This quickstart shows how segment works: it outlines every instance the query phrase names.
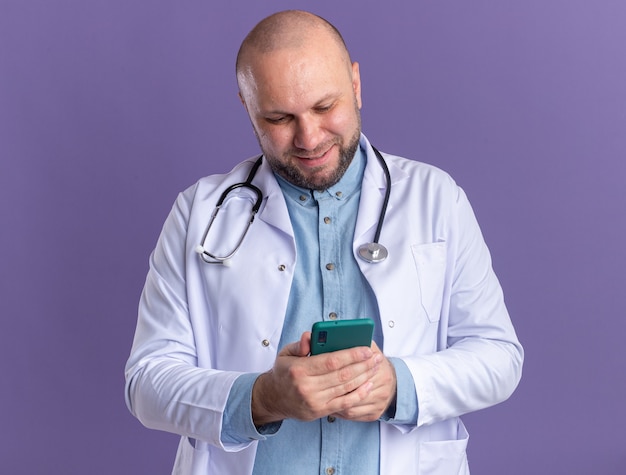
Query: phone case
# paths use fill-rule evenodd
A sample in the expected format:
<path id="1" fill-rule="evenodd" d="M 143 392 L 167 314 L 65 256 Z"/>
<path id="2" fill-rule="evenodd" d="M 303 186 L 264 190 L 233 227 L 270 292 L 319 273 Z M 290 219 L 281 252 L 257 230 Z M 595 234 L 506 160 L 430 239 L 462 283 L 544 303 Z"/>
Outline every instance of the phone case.
<path id="1" fill-rule="evenodd" d="M 368 318 L 360 319 L 340 320 L 316 322 L 312 328 L 311 351 L 311 355 L 314 355 L 359 346 L 371 346 L 372 337 L 374 326 L 373 320 Z"/>

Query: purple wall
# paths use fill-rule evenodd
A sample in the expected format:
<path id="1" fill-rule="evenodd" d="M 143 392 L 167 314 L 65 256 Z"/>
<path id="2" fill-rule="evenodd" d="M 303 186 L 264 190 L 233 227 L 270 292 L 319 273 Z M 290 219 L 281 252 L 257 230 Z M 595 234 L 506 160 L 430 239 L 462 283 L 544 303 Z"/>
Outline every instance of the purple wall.
<path id="1" fill-rule="evenodd" d="M 522 385 L 508 403 L 465 417 L 471 433 L 470 458 L 474 473 L 487 475 L 568 474 L 623 474 L 626 463 L 626 359 L 623 348 L 626 320 L 623 302 L 626 258 L 626 3 L 618 1 L 547 0 L 519 2 L 390 0 L 237 2 L 138 0 L 0 0 L 0 244 L 2 264 L 0 287 L 0 474 L 170 474 L 176 443 L 174 436 L 145 429 L 127 413 L 123 400 L 123 367 L 131 345 L 137 304 L 152 247 L 177 192 L 205 174 L 226 170 L 258 149 L 245 114 L 237 99 L 233 70 L 234 56 L 242 37 L 263 15 L 285 8 L 306 8 L 327 17 L 343 31 L 354 58 L 361 63 L 364 100 L 363 125 L 371 141 L 383 150 L 430 162 L 448 170 L 468 192 L 484 231 L 527 357 Z"/>

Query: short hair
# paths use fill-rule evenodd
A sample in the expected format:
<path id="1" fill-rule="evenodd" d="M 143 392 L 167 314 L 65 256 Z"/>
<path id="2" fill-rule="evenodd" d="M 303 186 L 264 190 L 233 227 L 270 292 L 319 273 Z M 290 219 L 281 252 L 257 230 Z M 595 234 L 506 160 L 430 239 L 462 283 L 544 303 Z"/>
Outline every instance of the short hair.
<path id="1" fill-rule="evenodd" d="M 253 49 L 261 53 L 267 53 L 283 48 L 298 47 L 302 45 L 307 37 L 313 29 L 324 29 L 336 41 L 341 50 L 345 52 L 347 60 L 350 64 L 350 58 L 345 41 L 337 28 L 324 18 L 308 12 L 297 10 L 286 10 L 271 15 L 260 21 L 249 33 L 242 42 L 237 55 L 236 64 L 236 73 L 238 74 L 248 52 Z"/>

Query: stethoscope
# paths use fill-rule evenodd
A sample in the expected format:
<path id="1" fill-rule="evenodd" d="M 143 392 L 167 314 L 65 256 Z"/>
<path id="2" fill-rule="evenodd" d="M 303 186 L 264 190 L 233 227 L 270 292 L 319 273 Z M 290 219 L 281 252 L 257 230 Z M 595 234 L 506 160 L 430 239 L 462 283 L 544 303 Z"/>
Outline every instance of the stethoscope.
<path id="1" fill-rule="evenodd" d="M 237 183 L 230 186 L 223 191 L 212 214 L 201 241 L 195 250 L 205 263 L 229 265 L 230 260 L 239 249 L 250 228 L 261 205 L 263 198 L 261 190 L 256 186 L 252 182 L 262 162 L 262 154 L 255 162 L 245 182 Z M 225 255 L 217 255 L 206 250 L 205 245 L 208 234 L 228 194 L 239 188 L 247 188 L 255 193 L 256 199 L 251 211 L 249 220 L 240 238 L 231 252 Z M 390 173 L 387 164 L 378 150 L 372 147 L 384 172 L 386 181 L 386 190 L 373 241 L 359 246 L 358 255 L 368 263 L 378 263 L 384 261 L 388 255 L 388 250 L 379 241 L 383 223 L 387 208 L 390 195 L 391 181 Z"/>

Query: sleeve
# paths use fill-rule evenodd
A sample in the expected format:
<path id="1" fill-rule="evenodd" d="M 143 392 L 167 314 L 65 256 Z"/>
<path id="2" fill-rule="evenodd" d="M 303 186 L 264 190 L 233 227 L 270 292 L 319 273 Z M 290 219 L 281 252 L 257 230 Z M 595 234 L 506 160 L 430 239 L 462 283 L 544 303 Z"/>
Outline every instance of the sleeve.
<path id="1" fill-rule="evenodd" d="M 196 340 L 187 302 L 186 265 L 186 237 L 191 205 L 195 190 L 191 188 L 179 196 L 165 223 L 155 249 L 150 258 L 150 266 L 139 304 L 137 325 L 132 348 L 125 370 L 126 384 L 125 395 L 128 408 L 146 427 L 161 430 L 204 441 L 228 451 L 236 451 L 244 448 L 251 443 L 223 444 L 221 438 L 223 412 L 231 387 L 241 373 L 229 371 L 219 371 L 205 367 L 198 367 Z"/>
<path id="2" fill-rule="evenodd" d="M 389 359 L 394 367 L 396 375 L 396 397 L 394 402 L 380 420 L 384 422 L 407 425 L 415 425 L 417 421 L 419 407 L 415 387 L 412 376 L 407 366 L 401 358 L 390 357 Z"/>
<path id="3" fill-rule="evenodd" d="M 492 268 L 490 255 L 471 207 L 462 189 L 455 185 L 456 195 L 448 214 L 446 283 L 443 295 L 440 325 L 440 351 L 430 354 L 413 357 L 405 361 L 413 374 L 419 405 L 418 426 L 433 423 L 485 408 L 503 401 L 511 395 L 520 380 L 524 353 L 515 333 L 505 304 L 501 287 Z"/>
<path id="4" fill-rule="evenodd" d="M 252 440 L 263 440 L 272 435 L 276 434 L 283 422 L 271 423 L 258 428 L 254 425 L 251 410 L 252 389 L 259 374 L 252 373 L 242 375 L 236 380 L 231 388 L 224 413 L 222 433 L 222 441 L 230 445 L 244 444 Z"/>

